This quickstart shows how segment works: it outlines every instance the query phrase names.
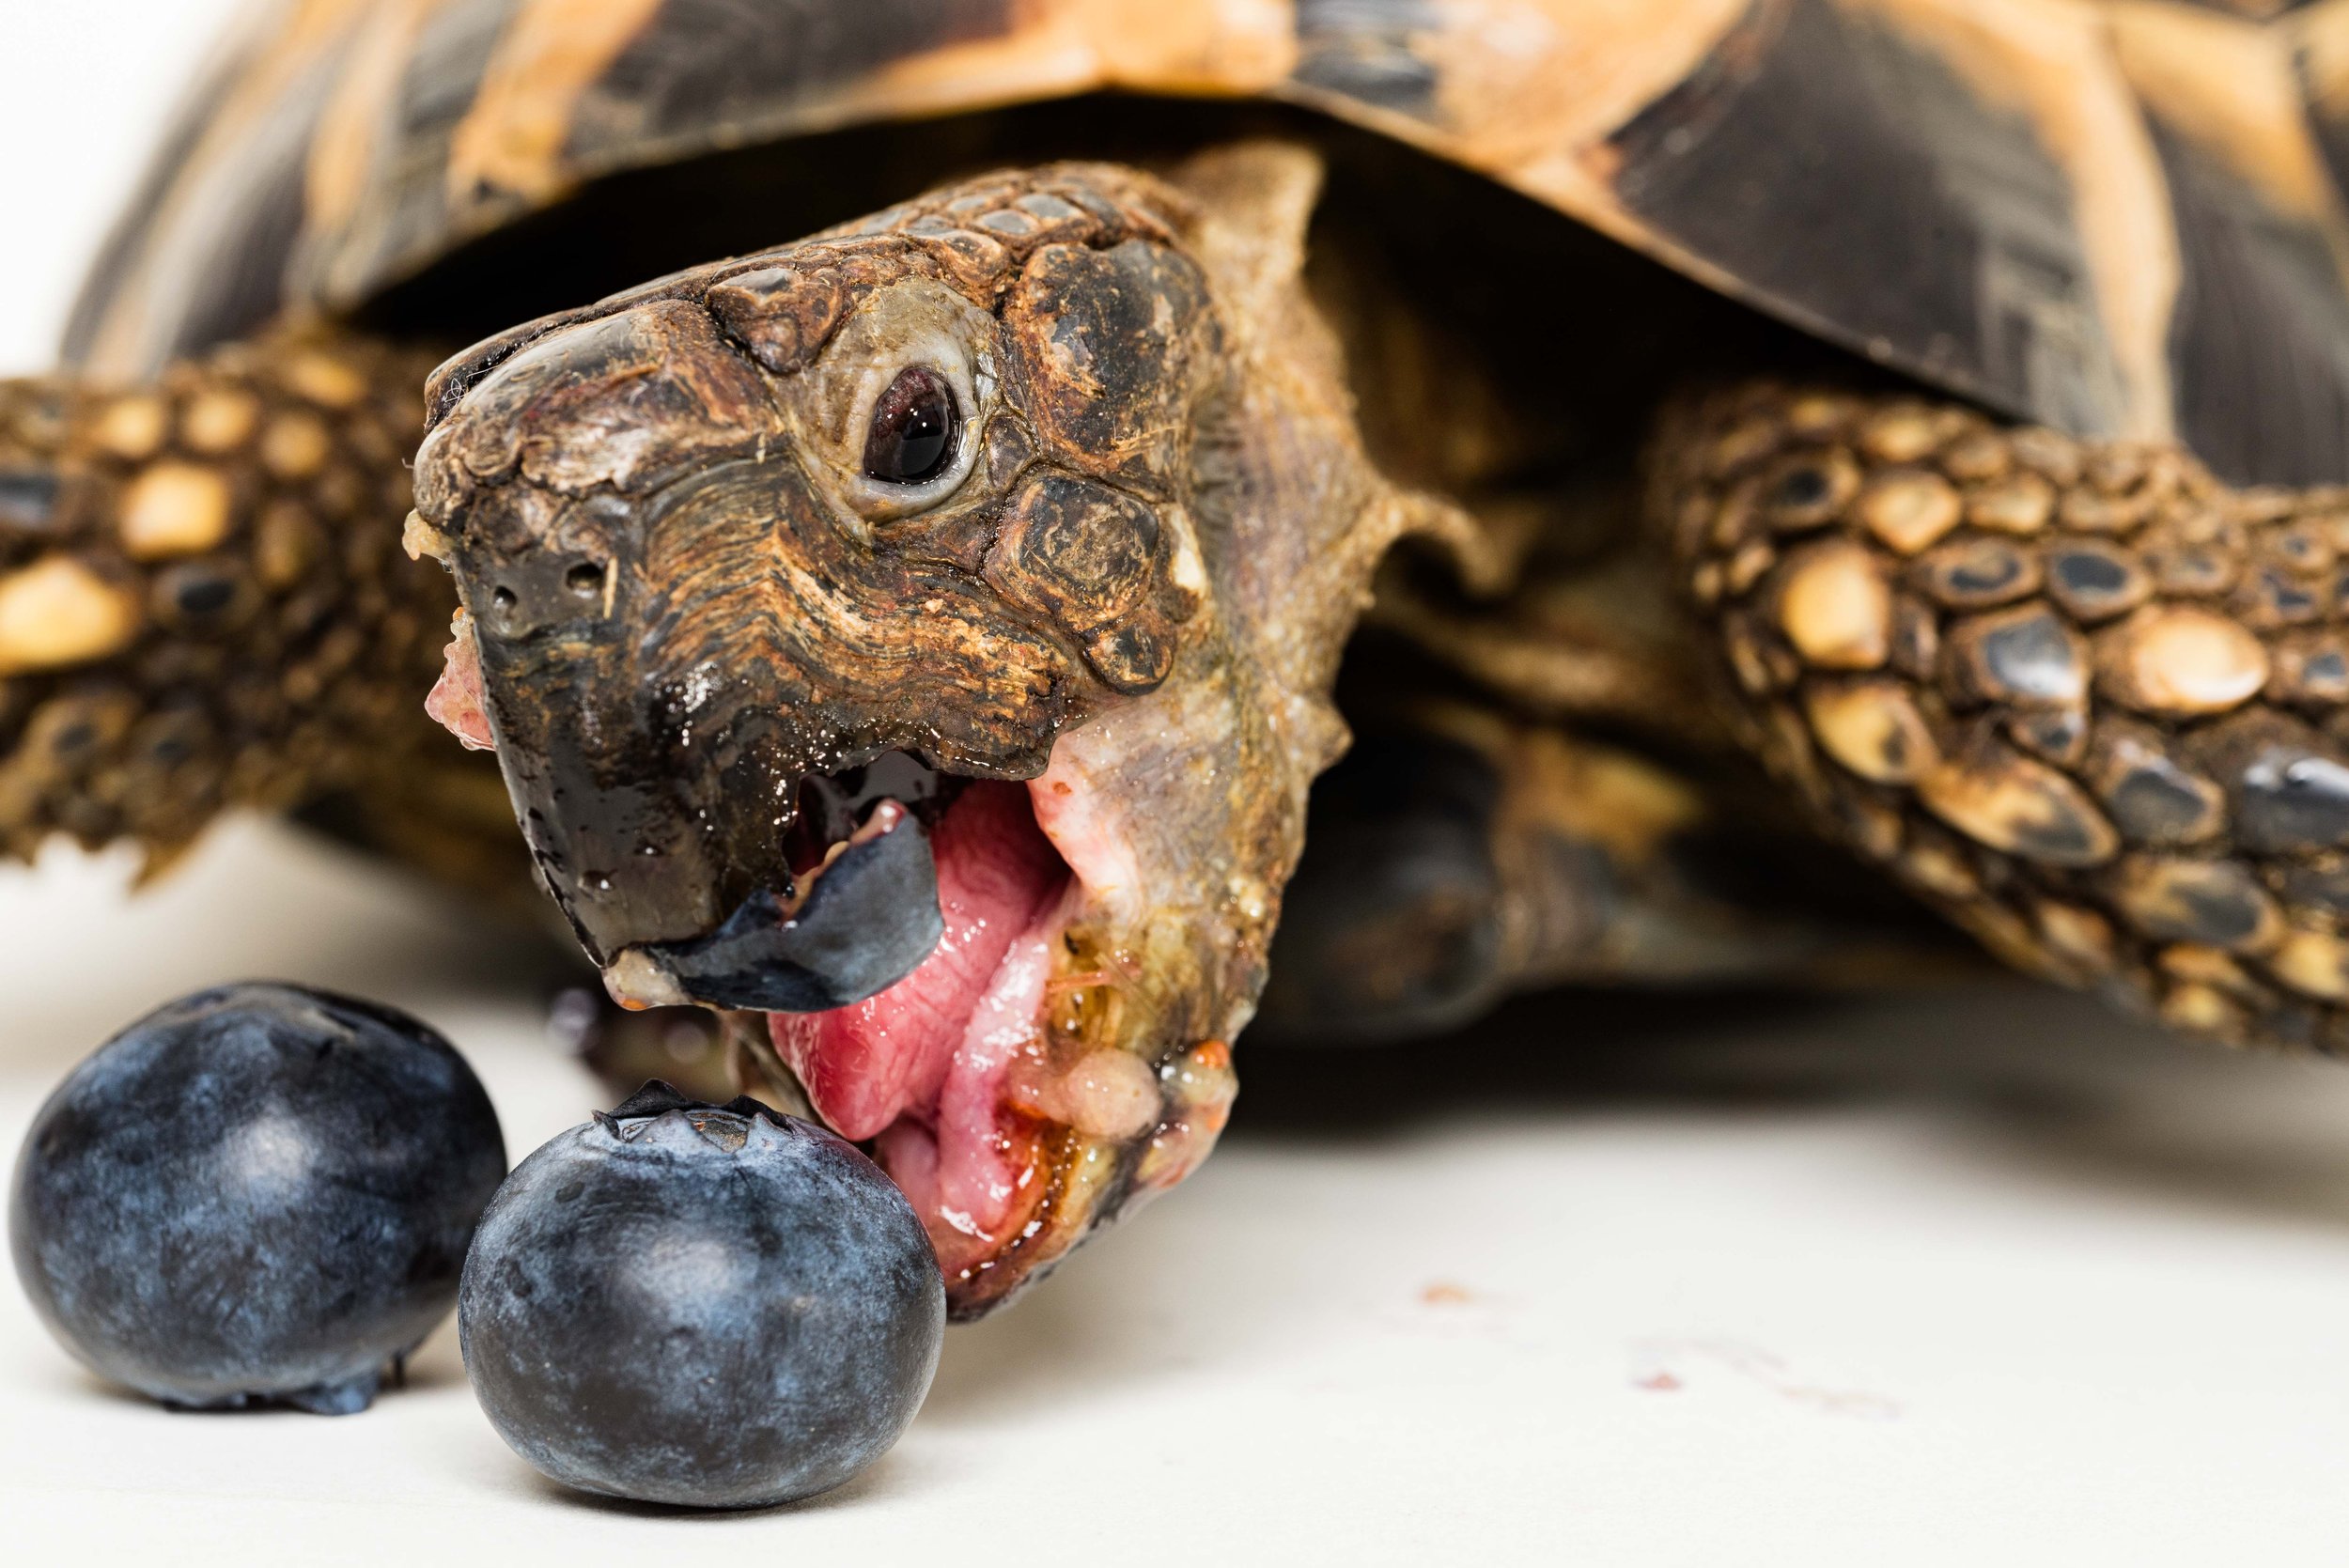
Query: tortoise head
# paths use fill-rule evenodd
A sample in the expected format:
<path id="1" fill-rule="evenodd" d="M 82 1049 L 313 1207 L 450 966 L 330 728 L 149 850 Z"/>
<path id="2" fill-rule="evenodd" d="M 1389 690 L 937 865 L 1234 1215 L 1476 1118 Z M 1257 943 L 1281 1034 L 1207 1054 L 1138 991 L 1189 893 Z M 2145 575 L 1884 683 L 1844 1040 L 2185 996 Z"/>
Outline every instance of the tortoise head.
<path id="1" fill-rule="evenodd" d="M 1252 1014 L 1282 887 L 1297 857 L 1307 784 L 1344 743 L 1326 689 L 1373 560 L 1408 514 L 1363 461 L 1331 352 L 1296 280 L 1315 168 L 1295 149 L 1256 147 L 1194 164 L 1180 189 L 1114 167 L 1062 164 L 972 181 L 801 243 L 679 274 L 477 346 L 439 371 L 416 475 L 421 539 L 452 567 L 465 608 L 450 683 L 473 686 L 542 877 L 617 998 L 638 1003 L 697 1001 L 730 1011 L 757 1064 L 787 1069 L 834 1130 L 871 1144 L 928 1221 L 958 1312 L 983 1311 L 1135 1197 L 1177 1182 L 1212 1145 L 1235 1089 L 1228 1043 Z"/>

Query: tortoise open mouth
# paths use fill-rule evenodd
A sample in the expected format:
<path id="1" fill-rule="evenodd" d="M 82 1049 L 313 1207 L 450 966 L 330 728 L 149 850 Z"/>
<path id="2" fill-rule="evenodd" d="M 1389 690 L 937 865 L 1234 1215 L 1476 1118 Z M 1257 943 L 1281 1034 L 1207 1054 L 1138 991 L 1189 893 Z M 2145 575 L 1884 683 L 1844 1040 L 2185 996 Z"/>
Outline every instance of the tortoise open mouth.
<path id="1" fill-rule="evenodd" d="M 1054 1143 L 1066 1135 L 1119 1142 L 1144 1135 L 1161 1119 L 1161 1087 L 1147 1063 L 1113 1046 L 1057 1037 L 1051 1022 L 1058 1000 L 1104 977 L 1059 972 L 1068 927 L 1085 907 L 1086 877 L 1117 879 L 1125 855 L 1104 814 L 1088 808 L 1082 781 L 1050 773 L 1027 784 L 957 776 L 907 752 L 890 752 L 848 768 L 802 778 L 785 836 L 797 888 L 776 892 L 771 928 L 807 912 L 854 857 L 893 842 L 921 850 L 919 877 L 900 863 L 878 865 L 863 887 L 874 895 L 844 906 L 849 920 L 864 919 L 889 892 L 916 908 L 885 910 L 865 954 L 852 960 L 894 966 L 887 982 L 841 1005 L 757 1006 L 710 992 L 756 990 L 768 954 L 726 947 L 727 928 L 701 940 L 631 947 L 606 968 L 607 986 L 625 1006 L 693 1001 L 756 1016 L 777 1060 L 795 1075 L 812 1109 L 837 1133 L 868 1145 L 925 1219 L 949 1280 L 981 1268 L 1011 1240 L 1037 1225 Z M 461 625 L 428 708 L 468 746 L 491 746 L 474 640 Z M 899 927 L 928 931 L 909 959 Z M 724 984 L 706 984 L 723 965 Z"/>
<path id="2" fill-rule="evenodd" d="M 1090 1044 L 1052 1026 L 1058 999 L 1102 977 L 1062 973 L 1067 926 L 1082 911 L 1086 889 L 1070 861 L 1114 863 L 1115 846 L 1085 839 L 1093 821 L 1066 782 L 1049 777 L 1026 784 L 957 778 L 900 752 L 838 776 L 810 776 L 801 799 L 853 800 L 882 773 L 910 800 L 888 797 L 871 810 L 925 821 L 940 936 L 903 977 L 862 1000 L 827 1009 L 757 1009 L 775 1058 L 795 1075 L 816 1114 L 839 1134 L 867 1145 L 924 1219 L 950 1282 L 988 1270 L 1007 1244 L 1039 1230 L 1057 1147 L 1070 1135 L 1119 1144 L 1144 1136 L 1161 1120 L 1161 1088 L 1150 1065 L 1124 1049 Z M 838 855 L 822 813 L 803 804 L 792 857 Z"/>
<path id="3" fill-rule="evenodd" d="M 1066 1110 L 1044 1047 L 1055 955 L 1071 910 L 1073 873 L 1038 824 L 1028 785 L 972 780 L 953 792 L 931 834 L 942 935 L 927 956 L 900 981 L 864 1001 L 821 1012 L 769 1012 L 765 1023 L 777 1056 L 798 1077 L 817 1112 L 842 1136 L 871 1142 L 878 1157 L 927 1220 L 949 1274 L 1008 1238 L 1042 1196 L 1033 1178 L 1043 1163 L 1022 1147 L 1021 1110 Z M 1133 1068 L 1123 1103 L 1076 1109 L 1105 1134 L 1130 1138 L 1157 1120 L 1158 1088 L 1139 1060 L 1110 1052 Z"/>

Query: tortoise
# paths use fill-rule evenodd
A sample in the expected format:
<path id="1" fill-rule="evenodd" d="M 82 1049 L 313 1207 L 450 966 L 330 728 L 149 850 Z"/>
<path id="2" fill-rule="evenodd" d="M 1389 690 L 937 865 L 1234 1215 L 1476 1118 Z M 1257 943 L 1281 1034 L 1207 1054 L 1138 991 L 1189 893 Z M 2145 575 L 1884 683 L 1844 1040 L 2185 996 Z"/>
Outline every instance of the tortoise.
<path id="1" fill-rule="evenodd" d="M 926 1217 L 959 1316 L 1005 1301 L 1094 1228 L 1180 1181 L 1212 1147 L 1236 1091 L 1231 1045 L 1256 1012 L 1296 1037 L 1426 1037 L 1553 984 L 1857 983 L 1942 963 L 1944 919 L 1999 958 L 2230 1043 L 2349 1044 L 2349 0 L 299 0 L 259 12 L 196 92 L 93 272 L 54 376 L 0 385 L 0 843 L 135 841 L 159 869 L 226 807 L 275 808 L 507 903 L 537 882 L 623 1006 L 713 1009 L 725 1069 L 872 1148 Z"/>

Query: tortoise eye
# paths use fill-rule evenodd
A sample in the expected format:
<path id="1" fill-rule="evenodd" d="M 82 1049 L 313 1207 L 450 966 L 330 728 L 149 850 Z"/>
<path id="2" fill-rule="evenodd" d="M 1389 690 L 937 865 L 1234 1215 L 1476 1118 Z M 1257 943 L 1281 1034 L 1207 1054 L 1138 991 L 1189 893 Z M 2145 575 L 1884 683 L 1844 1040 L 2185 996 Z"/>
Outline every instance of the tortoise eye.
<path id="1" fill-rule="evenodd" d="M 959 416 L 954 391 L 943 376 L 926 366 L 910 365 L 899 373 L 875 403 L 863 458 L 863 472 L 869 478 L 894 484 L 918 485 L 938 477 L 955 459 Z"/>

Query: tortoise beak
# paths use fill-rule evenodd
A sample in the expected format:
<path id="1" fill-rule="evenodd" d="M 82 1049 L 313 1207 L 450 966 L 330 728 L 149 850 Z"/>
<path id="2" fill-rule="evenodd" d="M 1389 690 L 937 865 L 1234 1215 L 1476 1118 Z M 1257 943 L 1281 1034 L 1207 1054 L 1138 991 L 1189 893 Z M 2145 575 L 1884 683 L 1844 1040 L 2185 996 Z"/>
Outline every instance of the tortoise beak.
<path id="1" fill-rule="evenodd" d="M 664 615 L 644 603 L 643 541 L 693 496 L 663 490 L 636 506 L 608 497 L 550 507 L 552 537 L 459 558 L 460 587 L 478 609 L 470 627 L 472 676 L 515 807 L 543 880 L 623 1006 L 698 1004 L 769 1012 L 814 1012 L 860 1002 L 901 980 L 928 955 L 942 931 L 929 838 L 917 812 L 879 789 L 849 797 L 810 765 L 835 757 L 783 713 L 699 660 L 677 678 L 643 628 Z"/>
<path id="2" fill-rule="evenodd" d="M 836 855 L 802 877 L 788 905 L 764 888 L 750 894 L 716 930 L 692 939 L 639 944 L 624 949 L 604 970 L 607 988 L 623 1006 L 641 1007 L 695 1002 L 724 1009 L 812 1014 L 862 1002 L 899 982 L 930 955 L 943 930 L 930 846 L 919 820 L 894 801 L 885 801 Z"/>

